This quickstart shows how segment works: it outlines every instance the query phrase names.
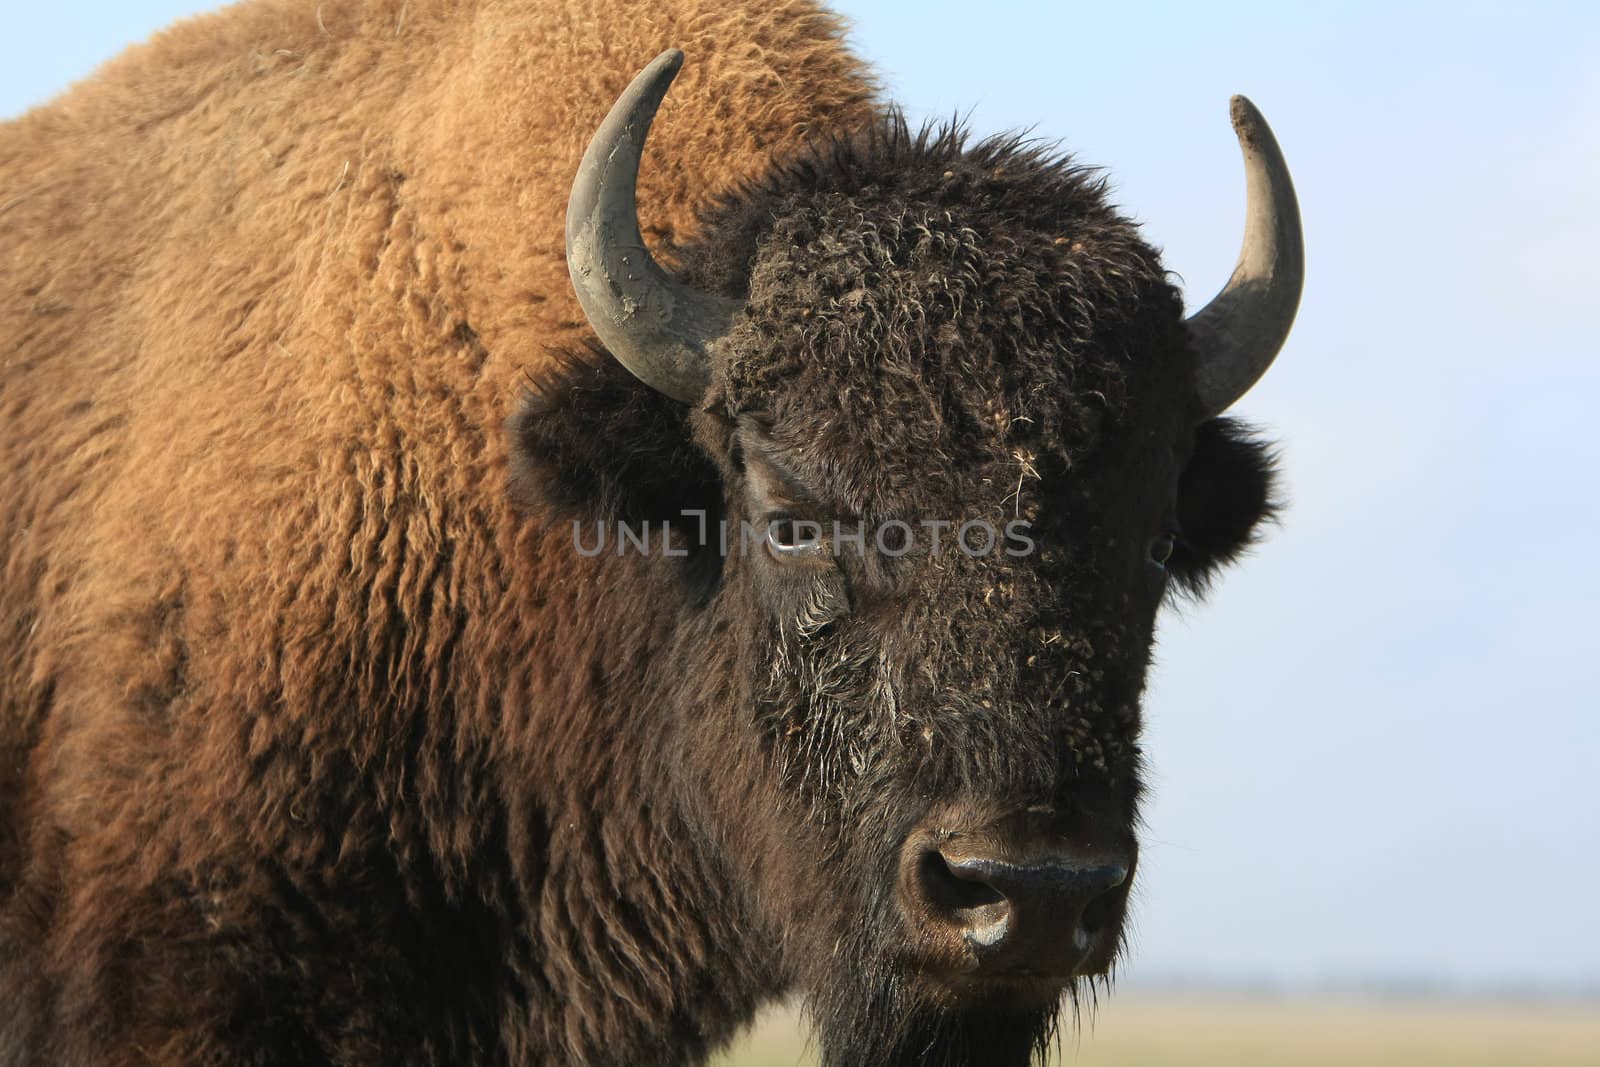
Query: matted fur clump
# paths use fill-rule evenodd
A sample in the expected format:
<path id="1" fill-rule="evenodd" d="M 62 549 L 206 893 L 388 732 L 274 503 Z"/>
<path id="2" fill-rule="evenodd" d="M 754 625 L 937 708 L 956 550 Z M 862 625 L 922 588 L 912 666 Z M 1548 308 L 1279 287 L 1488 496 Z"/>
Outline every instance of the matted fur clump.
<path id="1" fill-rule="evenodd" d="M 776 997 L 804 993 L 830 1063 L 1023 1063 L 1053 1030 L 1064 975 L 980 995 L 935 974 L 950 961 L 908 936 L 899 883 L 904 841 L 1001 812 L 1051 811 L 1131 854 L 1140 788 L 1139 703 L 1157 609 L 1174 581 L 1193 589 L 1246 545 L 1270 508 L 1271 463 L 1263 446 L 1225 419 L 1196 425 L 1180 302 L 1151 247 L 1110 207 L 1094 172 L 1014 139 L 970 143 L 959 129 L 908 130 L 842 42 L 840 21 L 807 0 L 758 3 L 543 0 L 252 0 L 167 30 L 0 134 L 0 1064 L 660 1064 L 701 1061 Z M 566 196 L 587 139 L 637 69 L 668 46 L 690 55 L 650 136 L 638 196 L 646 236 L 689 282 L 741 301 L 702 404 L 686 409 L 643 387 L 597 346 L 569 287 L 562 234 Z M 718 545 L 716 530 L 779 518 L 833 522 L 1026 521 L 1033 549 L 1020 555 L 865 551 L 798 569 Z M 622 524 L 655 535 L 651 551 L 578 552 L 575 539 Z M 1123 887 L 1083 973 L 1105 971 L 1118 948 Z M 1164 567 L 1149 546 L 1176 537 Z"/>

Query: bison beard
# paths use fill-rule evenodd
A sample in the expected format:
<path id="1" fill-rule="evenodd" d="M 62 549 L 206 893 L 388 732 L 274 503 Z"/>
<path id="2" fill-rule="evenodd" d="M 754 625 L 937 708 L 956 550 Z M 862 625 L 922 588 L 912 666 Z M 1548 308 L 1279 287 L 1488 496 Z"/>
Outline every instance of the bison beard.
<path id="1" fill-rule="evenodd" d="M 1059 1012 L 1057 1005 L 1022 1011 L 1000 1007 L 987 1011 L 952 1012 L 907 991 L 899 981 L 886 976 L 873 984 L 857 978 L 835 982 L 810 1000 L 808 1008 L 829 1065 L 883 1064 L 892 1067 L 1024 1067 L 1035 1055 L 1044 1056 L 1055 1037 Z"/>
<path id="2" fill-rule="evenodd" d="M 801 993 L 828 1064 L 1025 1064 L 1108 979 L 1137 855 L 1142 690 L 1159 606 L 1203 591 L 1275 509 L 1270 451 L 1222 410 L 1266 368 L 1292 317 L 1300 250 L 1287 174 L 1259 115 L 1234 103 L 1253 199 L 1238 282 L 1189 320 L 1155 250 L 1108 203 L 1096 172 L 1013 137 L 970 143 L 960 128 L 909 129 L 841 41 L 838 20 L 809 3 L 606 0 L 604 19 L 550 0 L 369 0 L 339 6 L 253 0 L 176 28 L 0 134 L 0 1064 L 670 1064 L 702 1060 L 775 998 Z M 1036 548 L 1021 555 L 719 553 L 682 512 L 725 522 L 1027 521 Z M 646 145 L 596 142 L 602 160 L 645 157 L 639 180 L 578 164 L 584 135 L 645 136 L 633 73 L 679 40 L 695 48 Z M 689 554 L 578 554 L 571 522 L 677 527 Z M 657 278 L 635 258 L 648 244 L 675 268 Z"/>

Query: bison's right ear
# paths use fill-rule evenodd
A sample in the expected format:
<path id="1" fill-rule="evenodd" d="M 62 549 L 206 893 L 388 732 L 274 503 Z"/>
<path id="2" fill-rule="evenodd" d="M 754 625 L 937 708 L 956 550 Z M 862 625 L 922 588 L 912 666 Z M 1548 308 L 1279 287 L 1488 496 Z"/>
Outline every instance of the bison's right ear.
<path id="1" fill-rule="evenodd" d="M 510 490 L 513 503 L 526 513 L 635 524 L 668 521 L 679 527 L 685 510 L 704 510 L 714 521 L 722 506 L 718 477 L 711 463 L 693 442 L 687 408 L 640 382 L 603 350 L 580 355 L 565 355 L 530 381 L 527 393 L 509 422 L 511 449 Z"/>
<path id="2" fill-rule="evenodd" d="M 1167 567 L 1180 589 L 1192 595 L 1203 594 L 1216 572 L 1248 549 L 1257 539 L 1262 525 L 1273 520 L 1282 505 L 1276 494 L 1276 459 L 1271 448 L 1244 424 L 1232 418 L 1210 418 L 1197 428 L 1192 455 L 1180 478 L 1177 505 L 1179 537 Z"/>

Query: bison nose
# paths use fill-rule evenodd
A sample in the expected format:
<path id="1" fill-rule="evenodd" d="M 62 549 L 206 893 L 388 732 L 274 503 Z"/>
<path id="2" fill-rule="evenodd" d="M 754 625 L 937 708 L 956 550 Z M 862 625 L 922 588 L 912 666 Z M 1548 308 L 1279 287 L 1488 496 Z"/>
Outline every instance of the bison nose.
<path id="1" fill-rule="evenodd" d="M 1024 856 L 966 848 L 960 841 L 922 849 L 908 888 L 914 915 L 944 941 L 958 940 L 970 965 L 982 976 L 1008 975 L 1065 978 L 1079 971 L 1092 956 L 1109 959 L 1125 904 L 1130 861 L 1107 855 L 1077 856 L 1064 851 L 1037 852 Z"/>

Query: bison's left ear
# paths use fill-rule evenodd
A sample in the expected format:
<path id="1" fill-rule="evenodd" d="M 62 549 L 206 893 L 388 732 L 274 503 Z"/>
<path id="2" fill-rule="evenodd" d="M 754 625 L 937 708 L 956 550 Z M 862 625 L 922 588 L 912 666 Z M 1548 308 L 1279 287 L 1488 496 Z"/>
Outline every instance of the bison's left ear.
<path id="1" fill-rule="evenodd" d="M 565 517 L 608 522 L 682 524 L 682 511 L 702 509 L 713 517 L 722 505 L 716 470 L 692 440 L 685 407 L 640 382 L 602 350 L 583 355 L 568 355 L 531 381 L 523 401 L 509 421 L 512 447 L 510 485 L 513 502 L 527 513 L 556 512 Z"/>
<path id="2" fill-rule="evenodd" d="M 1270 447 L 1245 425 L 1231 418 L 1213 418 L 1199 426 L 1190 460 L 1180 478 L 1177 508 L 1180 537 L 1167 567 L 1181 588 L 1192 595 L 1203 594 L 1215 572 L 1244 552 L 1258 537 L 1262 524 L 1274 520 L 1282 504 L 1276 495 L 1276 458 Z"/>

